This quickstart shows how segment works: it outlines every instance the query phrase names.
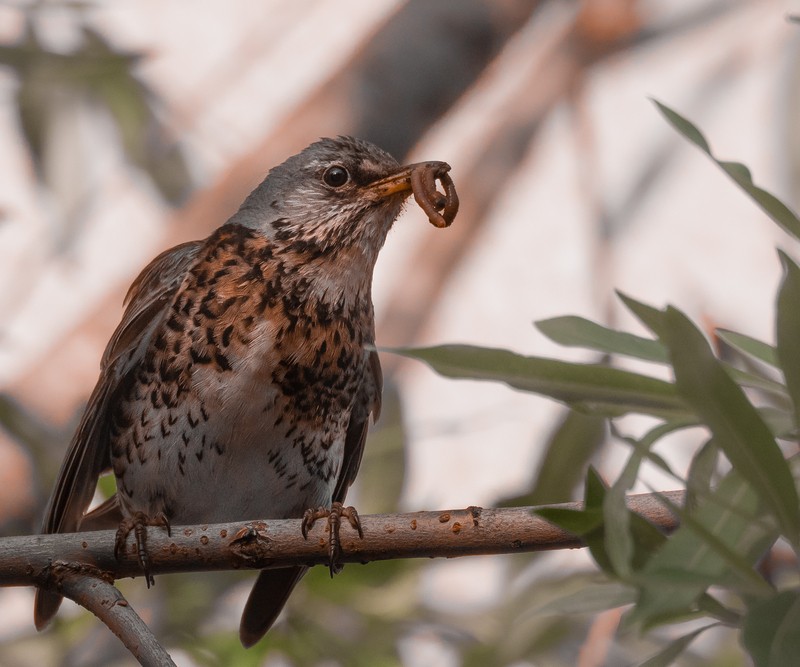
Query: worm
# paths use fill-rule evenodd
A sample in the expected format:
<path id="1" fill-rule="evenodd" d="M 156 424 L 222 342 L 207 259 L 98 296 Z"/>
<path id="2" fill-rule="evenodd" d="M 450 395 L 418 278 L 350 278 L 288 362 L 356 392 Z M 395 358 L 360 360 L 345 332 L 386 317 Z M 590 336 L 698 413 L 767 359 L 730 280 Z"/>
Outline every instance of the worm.
<path id="1" fill-rule="evenodd" d="M 449 174 L 446 172 L 440 175 L 440 181 L 446 193 L 446 201 L 441 215 L 448 226 L 452 223 L 459 209 L 459 199 L 453 181 Z"/>
<path id="2" fill-rule="evenodd" d="M 423 209 L 432 225 L 439 228 L 448 227 L 453 221 L 459 208 L 459 202 L 453 181 L 445 169 L 425 165 L 413 170 L 411 174 L 412 191 L 417 204 Z M 440 193 L 436 187 L 436 179 L 440 181 L 445 193 Z"/>

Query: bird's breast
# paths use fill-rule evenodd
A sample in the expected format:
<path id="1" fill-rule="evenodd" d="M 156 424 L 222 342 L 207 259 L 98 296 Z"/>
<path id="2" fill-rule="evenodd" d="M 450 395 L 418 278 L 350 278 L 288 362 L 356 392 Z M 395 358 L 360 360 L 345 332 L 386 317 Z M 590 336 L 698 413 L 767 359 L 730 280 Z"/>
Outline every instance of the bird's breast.
<path id="1" fill-rule="evenodd" d="M 372 305 L 368 295 L 343 295 L 327 287 L 321 290 L 307 274 L 274 259 L 263 248 L 227 253 L 217 249 L 211 266 L 199 266 L 174 300 L 117 409 L 112 426 L 112 459 L 123 506 L 127 511 L 164 512 L 175 522 L 185 522 L 297 516 L 310 505 L 329 504 L 342 466 L 347 428 L 359 391 L 369 372 L 367 344 L 373 340 Z"/>

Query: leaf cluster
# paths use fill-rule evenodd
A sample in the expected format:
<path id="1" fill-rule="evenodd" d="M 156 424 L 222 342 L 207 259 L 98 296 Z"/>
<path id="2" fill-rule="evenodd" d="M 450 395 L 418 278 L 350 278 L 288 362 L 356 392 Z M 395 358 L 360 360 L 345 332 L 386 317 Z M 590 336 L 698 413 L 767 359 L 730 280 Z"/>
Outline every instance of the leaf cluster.
<path id="1" fill-rule="evenodd" d="M 164 114 L 157 96 L 136 73 L 146 54 L 120 51 L 86 19 L 91 7 L 79 2 L 62 6 L 69 24 L 76 34 L 76 44 L 68 49 L 57 49 L 40 37 L 37 20 L 53 8 L 47 6 L 33 7 L 24 14 L 25 21 L 23 33 L 15 43 L 0 44 L 0 63 L 16 75 L 18 83 L 14 99 L 20 127 L 38 176 L 45 187 L 54 188 L 47 166 L 57 148 L 53 142 L 54 127 L 71 118 L 70 111 L 80 107 L 93 110 L 95 119 L 104 116 L 110 120 L 118 135 L 122 150 L 129 162 L 148 176 L 166 201 L 176 205 L 185 198 L 191 185 L 188 167 L 180 146 L 168 136 L 158 116 Z"/>
<path id="2" fill-rule="evenodd" d="M 647 337 L 613 329 L 580 317 L 560 317 L 535 323 L 540 332 L 561 345 L 589 349 L 604 355 L 602 363 L 575 363 L 520 355 L 504 350 L 455 345 L 405 351 L 447 377 L 497 381 L 560 401 L 583 417 L 566 419 L 561 430 L 579 436 L 582 460 L 593 449 L 584 445 L 603 436 L 597 425 L 607 420 L 615 437 L 628 444 L 630 453 L 620 476 L 610 486 L 590 467 L 585 480 L 585 508 L 581 511 L 552 508 L 539 510 L 542 516 L 581 537 L 605 576 L 606 608 L 630 603 L 620 628 L 644 634 L 655 627 L 692 621 L 690 628 L 642 664 L 651 667 L 670 664 L 694 639 L 710 628 L 725 626 L 739 630 L 742 645 L 757 667 L 793 664 L 800 653 L 800 635 L 795 631 L 800 614 L 800 589 L 794 576 L 789 584 L 777 584 L 766 574 L 762 563 L 779 539 L 797 553 L 800 542 L 800 503 L 797 490 L 798 460 L 784 453 L 800 432 L 800 267 L 786 253 L 778 251 L 784 272 L 776 300 L 775 346 L 734 331 L 715 330 L 710 338 L 677 307 L 655 308 L 619 292 L 621 303 L 651 332 Z M 688 504 L 669 508 L 680 517 L 681 527 L 669 537 L 627 508 L 625 498 L 645 460 L 656 465 L 687 488 Z M 700 129 L 677 113 L 656 101 L 659 111 L 676 130 L 710 157 L 777 225 L 800 240 L 800 220 L 783 202 L 754 184 L 749 170 L 742 164 L 716 159 Z M 652 448 L 670 432 L 702 427 L 707 437 L 694 455 L 685 478 L 674 471 Z M 643 437 L 626 437 L 619 432 L 615 419 L 630 413 L 653 417 L 655 424 Z M 667 368 L 671 380 L 615 367 L 610 360 L 622 356 Z M 589 604 L 593 610 L 603 607 L 596 592 Z M 513 502 L 554 500 L 533 495 Z M 548 454 L 545 467 L 559 457 Z"/>

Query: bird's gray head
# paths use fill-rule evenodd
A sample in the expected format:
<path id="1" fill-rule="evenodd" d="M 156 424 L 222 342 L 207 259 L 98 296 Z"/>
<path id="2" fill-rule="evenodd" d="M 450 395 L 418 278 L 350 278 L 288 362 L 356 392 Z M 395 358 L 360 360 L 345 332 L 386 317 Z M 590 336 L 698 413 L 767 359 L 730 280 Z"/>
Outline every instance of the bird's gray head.
<path id="1" fill-rule="evenodd" d="M 315 257 L 325 256 L 345 249 L 361 251 L 373 261 L 382 246 L 388 232 L 411 191 L 410 169 L 401 167 L 388 153 L 366 141 L 350 137 L 339 137 L 335 139 L 326 138 L 314 143 L 270 171 L 266 179 L 249 195 L 238 212 L 229 222 L 254 228 L 281 245 Z"/>

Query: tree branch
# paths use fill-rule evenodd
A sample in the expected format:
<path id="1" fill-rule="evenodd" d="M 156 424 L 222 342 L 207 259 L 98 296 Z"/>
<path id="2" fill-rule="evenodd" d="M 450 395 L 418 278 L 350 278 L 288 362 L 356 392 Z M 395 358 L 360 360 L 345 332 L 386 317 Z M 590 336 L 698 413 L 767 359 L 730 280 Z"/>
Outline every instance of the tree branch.
<path id="1" fill-rule="evenodd" d="M 173 660 L 116 587 L 107 578 L 86 566 L 76 567 L 72 564 L 54 565 L 53 570 L 58 570 L 59 591 L 64 595 L 93 613 L 117 636 L 143 667 L 175 667 Z"/>
<path id="2" fill-rule="evenodd" d="M 116 634 L 142 666 L 174 665 L 172 659 L 112 583 L 115 579 L 140 575 L 136 547 L 131 540 L 118 561 L 114 556 L 115 530 L 0 538 L 0 586 L 34 585 L 56 591 L 90 610 Z M 341 563 L 420 557 L 448 557 L 540 551 L 583 546 L 577 538 L 533 514 L 536 508 L 486 509 L 472 507 L 456 510 L 365 516 L 360 519 L 364 535 L 361 540 L 347 524 L 343 524 L 340 540 L 343 551 Z M 314 526 L 306 540 L 302 537 L 299 520 L 270 520 L 172 528 L 171 537 L 164 529 L 150 528 L 147 535 L 151 573 L 273 568 L 299 564 L 328 564 L 328 543 L 324 521 Z M 677 528 L 677 519 L 658 496 L 665 496 L 671 504 L 682 505 L 686 497 L 683 491 L 628 496 L 628 507 L 667 532 Z M 548 506 L 579 510 L 584 504 L 575 502 Z"/>
<path id="3" fill-rule="evenodd" d="M 422 558 L 514 553 L 582 547 L 577 538 L 533 514 L 534 508 L 485 509 L 472 507 L 465 509 L 365 516 L 361 518 L 364 535 L 363 540 L 345 523 L 341 529 L 342 562 L 366 562 L 399 558 Z M 326 525 L 321 521 L 313 527 L 307 540 L 302 537 L 299 520 L 271 520 L 195 526 L 173 527 L 171 537 L 162 529 L 148 528 L 148 550 L 153 574 L 200 571 L 273 568 L 299 564 L 328 564 Z M 132 538 L 119 561 L 114 558 L 114 530 L 66 534 L 8 537 L 0 539 L 0 586 L 35 585 L 57 590 L 63 585 L 60 573 L 66 563 L 76 567 L 87 565 L 109 580 L 141 575 Z M 677 526 L 677 519 L 654 493 L 628 497 L 629 508 L 664 530 L 671 531 Z M 682 490 L 663 493 L 672 503 L 682 504 L 684 499 Z M 582 509 L 583 503 L 565 503 L 548 507 Z"/>

